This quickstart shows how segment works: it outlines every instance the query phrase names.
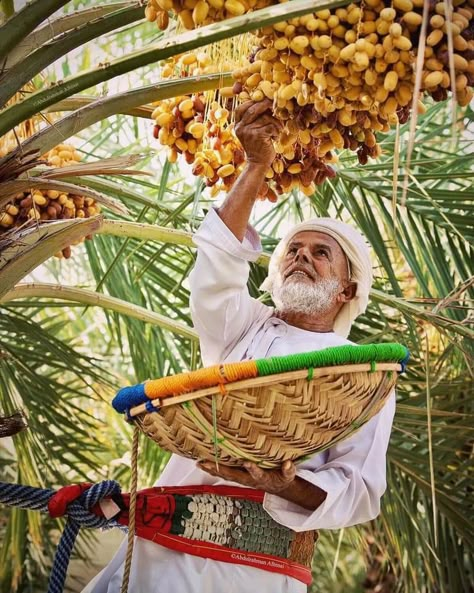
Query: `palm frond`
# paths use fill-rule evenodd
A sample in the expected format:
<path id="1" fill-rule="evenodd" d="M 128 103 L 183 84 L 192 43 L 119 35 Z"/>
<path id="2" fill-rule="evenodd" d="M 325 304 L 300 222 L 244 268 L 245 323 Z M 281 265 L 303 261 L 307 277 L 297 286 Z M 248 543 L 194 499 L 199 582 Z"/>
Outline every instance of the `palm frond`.
<path id="1" fill-rule="evenodd" d="M 127 111 L 151 102 L 161 100 L 179 95 L 214 89 L 231 82 L 232 78 L 229 73 L 219 73 L 219 74 L 191 77 L 180 80 L 166 80 L 153 85 L 131 90 L 107 97 L 95 98 L 93 102 L 88 102 L 83 106 L 43 129 L 22 143 L 17 151 L 32 150 L 40 147 L 43 153 L 52 148 L 66 139 L 102 120 L 114 115 L 118 112 Z"/>
<path id="2" fill-rule="evenodd" d="M 62 56 L 102 34 L 116 30 L 131 23 L 144 18 L 143 9 L 139 2 L 132 6 L 127 6 L 109 14 L 102 14 L 99 18 L 84 22 L 83 26 L 78 26 L 57 38 L 50 41 L 25 57 L 12 67 L 6 68 L 0 78 L 0 105 L 4 105 L 27 83 L 48 66 Z"/>
<path id="3" fill-rule="evenodd" d="M 16 43 L 15 46 L 6 57 L 3 67 L 6 70 L 10 68 L 25 57 L 58 35 L 75 28 L 120 9 L 130 4 L 127 0 L 120 2 L 116 2 L 106 5 L 92 7 L 50 20 L 46 25 L 40 26 L 35 29 L 25 38 L 20 42 Z"/>
<path id="4" fill-rule="evenodd" d="M 91 306 L 97 306 L 105 310 L 111 310 L 117 313 L 155 325 L 173 333 L 195 340 L 198 338 L 196 332 L 182 323 L 172 320 L 147 309 L 111 296 L 104 295 L 97 292 L 75 287 L 42 283 L 34 283 L 30 284 L 18 284 L 1 298 L 0 302 L 7 303 L 17 299 L 46 298 L 59 299 Z"/>
<path id="5" fill-rule="evenodd" d="M 70 0 L 35 0 L 13 15 L 1 28 L 0 45 L 0 56 L 5 57 L 11 49 L 30 33 L 42 22 L 51 15 L 58 9 L 65 5 Z"/>
<path id="6" fill-rule="evenodd" d="M 31 271 L 55 254 L 75 242 L 94 232 L 100 227 L 102 220 L 101 215 L 92 218 L 49 222 L 38 226 L 33 223 L 21 229 L 15 229 L 3 235 L 0 241 L 0 271 L 2 279 L 0 290 L 0 298 L 5 294 Z"/>

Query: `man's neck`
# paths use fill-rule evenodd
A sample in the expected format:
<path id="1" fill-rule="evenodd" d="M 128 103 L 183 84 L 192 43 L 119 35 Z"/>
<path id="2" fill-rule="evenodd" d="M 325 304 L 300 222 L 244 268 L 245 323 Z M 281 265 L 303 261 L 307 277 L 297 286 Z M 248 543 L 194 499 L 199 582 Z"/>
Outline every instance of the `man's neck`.
<path id="1" fill-rule="evenodd" d="M 324 316 L 317 318 L 308 314 L 291 311 L 283 311 L 275 310 L 275 316 L 284 321 L 289 325 L 308 331 L 320 333 L 327 333 L 333 331 L 334 321 L 333 317 L 328 317 Z"/>

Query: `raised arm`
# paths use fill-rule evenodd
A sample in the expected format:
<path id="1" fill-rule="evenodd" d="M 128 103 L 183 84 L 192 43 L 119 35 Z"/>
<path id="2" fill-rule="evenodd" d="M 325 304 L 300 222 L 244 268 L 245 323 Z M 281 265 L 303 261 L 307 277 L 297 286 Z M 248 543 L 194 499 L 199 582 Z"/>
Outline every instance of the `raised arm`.
<path id="1" fill-rule="evenodd" d="M 234 347 L 251 328 L 261 323 L 271 315 L 271 309 L 249 296 L 247 285 L 249 269 L 248 262 L 256 260 L 262 250 L 257 233 L 247 224 L 260 188 L 265 178 L 265 174 L 275 155 L 271 139 L 279 133 L 280 124 L 270 115 L 271 101 L 248 103 L 241 106 L 236 114 L 236 131 L 246 152 L 247 162 L 245 169 L 219 211 L 211 210 L 194 238 L 198 251 L 195 265 L 189 277 L 191 293 L 190 305 L 194 325 L 200 337 L 201 351 L 204 364 L 213 364 L 223 361 Z"/>
<path id="2" fill-rule="evenodd" d="M 239 241 L 243 241 L 252 209 L 257 198 L 258 192 L 265 179 L 265 174 L 275 158 L 275 151 L 271 140 L 277 138 L 281 130 L 281 124 L 271 114 L 272 101 L 267 100 L 258 103 L 246 102 L 237 109 L 235 117 L 237 122 L 235 130 L 247 156 L 245 169 L 239 177 L 223 204 L 218 210 L 220 218 Z"/>

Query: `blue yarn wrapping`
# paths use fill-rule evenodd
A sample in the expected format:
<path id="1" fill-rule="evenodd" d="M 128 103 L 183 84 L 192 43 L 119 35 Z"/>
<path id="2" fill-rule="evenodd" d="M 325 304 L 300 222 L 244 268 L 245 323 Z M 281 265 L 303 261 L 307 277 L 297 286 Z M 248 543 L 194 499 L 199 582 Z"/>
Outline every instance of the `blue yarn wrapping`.
<path id="1" fill-rule="evenodd" d="M 149 401 L 149 399 L 145 394 L 144 383 L 125 387 L 119 390 L 112 401 L 112 405 L 117 412 L 121 413 L 125 410 Z"/>
<path id="2" fill-rule="evenodd" d="M 158 408 L 153 405 L 153 401 L 150 400 L 145 403 L 145 405 L 147 412 L 153 412 L 158 410 L 160 408 Z"/>
<path id="3" fill-rule="evenodd" d="M 62 593 L 65 581 L 71 553 L 78 533 L 81 527 L 108 529 L 114 527 L 125 528 L 116 521 L 97 516 L 90 511 L 100 500 L 121 492 L 120 486 L 116 481 L 107 480 L 91 486 L 77 499 L 70 503 L 67 507 L 66 515 L 68 519 L 56 552 L 50 577 L 47 593 Z M 48 502 L 57 491 L 50 489 L 45 489 L 29 486 L 0 482 L 0 503 L 10 506 L 48 512 Z"/>

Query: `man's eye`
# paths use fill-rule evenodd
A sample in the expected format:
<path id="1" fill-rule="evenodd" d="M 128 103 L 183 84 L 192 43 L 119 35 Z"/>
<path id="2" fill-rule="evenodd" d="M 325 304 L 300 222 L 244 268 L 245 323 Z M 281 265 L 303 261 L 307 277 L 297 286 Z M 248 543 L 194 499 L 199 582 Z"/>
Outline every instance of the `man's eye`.
<path id="1" fill-rule="evenodd" d="M 288 253 L 288 254 L 292 254 L 296 253 L 296 248 L 292 247 L 293 248 L 289 248 Z"/>
<path id="2" fill-rule="evenodd" d="M 317 249 L 316 251 L 316 255 L 321 256 L 321 255 L 327 258 L 328 256 L 328 252 L 326 250 L 322 249 Z"/>

